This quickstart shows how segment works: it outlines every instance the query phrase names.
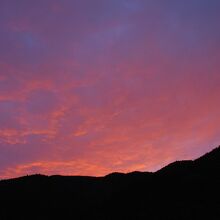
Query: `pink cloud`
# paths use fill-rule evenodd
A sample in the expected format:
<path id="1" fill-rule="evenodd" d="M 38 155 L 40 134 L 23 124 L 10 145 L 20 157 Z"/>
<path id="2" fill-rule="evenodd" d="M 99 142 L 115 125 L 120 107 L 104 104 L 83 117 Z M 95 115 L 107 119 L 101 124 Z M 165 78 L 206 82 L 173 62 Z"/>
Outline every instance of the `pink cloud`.
<path id="1" fill-rule="evenodd" d="M 0 120 L 0 179 L 34 173 L 76 175 L 103 175 L 115 171 L 127 172 L 135 170 L 154 171 L 174 160 L 195 158 L 219 144 L 219 96 L 220 92 L 219 57 L 219 3 L 215 1 L 187 1 L 183 4 L 179 1 L 169 1 L 165 4 L 161 1 L 102 1 L 98 0 L 92 1 L 38 1 L 33 4 L 25 0 L 20 3 L 13 1 L 4 1 L 0 11 L 3 18 L 0 22 L 2 26 L 0 38 Z"/>

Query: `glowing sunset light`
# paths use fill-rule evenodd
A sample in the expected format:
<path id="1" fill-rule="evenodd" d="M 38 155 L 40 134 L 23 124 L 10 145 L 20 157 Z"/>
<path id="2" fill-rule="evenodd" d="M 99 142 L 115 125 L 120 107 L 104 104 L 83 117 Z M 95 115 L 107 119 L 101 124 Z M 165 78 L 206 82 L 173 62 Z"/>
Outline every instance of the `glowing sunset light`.
<path id="1" fill-rule="evenodd" d="M 220 39 L 220 1 L 216 0 L 157 0 L 40 0 L 36 1 L 22 0 L 2 0 L 0 4 L 0 149 L 0 178 L 8 178 L 37 173 L 48 174 L 101 176 L 113 172 L 154 171 L 175 160 L 193 159 L 219 145 L 220 141 Z"/>

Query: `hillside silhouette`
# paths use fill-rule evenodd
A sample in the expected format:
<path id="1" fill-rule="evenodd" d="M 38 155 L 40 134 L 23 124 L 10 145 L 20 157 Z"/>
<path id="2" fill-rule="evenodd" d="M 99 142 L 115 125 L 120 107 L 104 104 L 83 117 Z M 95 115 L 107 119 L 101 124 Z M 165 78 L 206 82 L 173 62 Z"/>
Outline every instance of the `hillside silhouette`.
<path id="1" fill-rule="evenodd" d="M 220 220 L 220 146 L 212 151 L 197 159 L 192 161 L 179 161 L 172 163 L 158 171 L 154 173 L 148 172 L 134 172 L 126 174 L 120 173 L 113 173 L 103 177 L 62 176 L 53 176 L 35 175 L 0 181 L 0 220 L 19 219 L 23 220 L 30 219 L 49 219 L 104 220 L 150 219 L 154 220 L 161 219 L 177 220 L 198 219 L 205 219 L 209 220 L 216 219 Z"/>

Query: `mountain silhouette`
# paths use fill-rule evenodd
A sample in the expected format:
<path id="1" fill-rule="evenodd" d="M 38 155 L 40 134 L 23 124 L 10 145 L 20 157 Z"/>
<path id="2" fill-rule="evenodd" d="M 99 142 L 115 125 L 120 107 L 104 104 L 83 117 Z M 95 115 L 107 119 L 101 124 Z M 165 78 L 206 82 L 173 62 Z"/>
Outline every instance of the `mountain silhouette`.
<path id="1" fill-rule="evenodd" d="M 220 146 L 212 151 L 197 159 L 192 161 L 179 161 L 172 163 L 158 171 L 154 173 L 148 172 L 134 172 L 126 174 L 120 173 L 113 173 L 103 177 L 63 176 L 53 176 L 35 175 L 0 181 L 0 220 L 6 220 L 17 219 L 21 220 L 32 219 L 36 220 L 57 219 L 71 219 L 82 220 L 86 219 L 105 220 L 150 219 L 154 220 L 161 219 L 178 220 L 185 219 L 200 219 L 215 220 L 220 219 Z"/>

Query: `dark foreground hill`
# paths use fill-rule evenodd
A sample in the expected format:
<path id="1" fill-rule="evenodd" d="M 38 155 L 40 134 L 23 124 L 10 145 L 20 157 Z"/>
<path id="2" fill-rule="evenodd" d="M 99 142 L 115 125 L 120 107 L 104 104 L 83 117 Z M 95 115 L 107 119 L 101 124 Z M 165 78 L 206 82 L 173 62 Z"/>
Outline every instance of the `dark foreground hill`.
<path id="1" fill-rule="evenodd" d="M 40 220 L 53 219 L 63 219 L 90 220 L 88 219 L 102 220 L 153 219 L 173 219 L 177 220 L 198 219 L 205 219 L 209 220 L 216 219 L 220 220 L 220 146 L 214 150 L 200 158 L 193 161 L 187 161 L 175 162 L 167 166 L 155 173 L 147 173 L 135 172 L 127 174 L 114 173 L 103 177 L 82 177 L 50 176 L 36 175 L 3 181 L 0 182 L 0 220 L 10 219 L 17 220 L 36 219 Z"/>

